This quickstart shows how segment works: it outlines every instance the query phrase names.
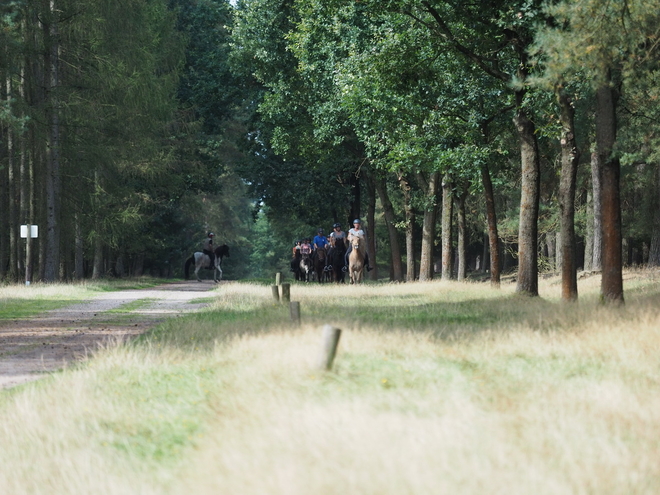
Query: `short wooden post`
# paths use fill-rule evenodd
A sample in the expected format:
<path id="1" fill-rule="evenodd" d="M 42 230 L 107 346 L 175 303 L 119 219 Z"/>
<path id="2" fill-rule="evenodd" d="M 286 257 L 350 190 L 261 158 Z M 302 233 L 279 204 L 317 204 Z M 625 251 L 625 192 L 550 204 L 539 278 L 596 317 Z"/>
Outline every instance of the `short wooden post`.
<path id="1" fill-rule="evenodd" d="M 276 302 L 279 302 L 279 287 L 276 285 L 272 285 L 274 286 L 271 286 L 273 298 Z"/>
<path id="2" fill-rule="evenodd" d="M 301 317 L 300 314 L 300 302 L 296 301 L 292 301 L 291 303 L 290 301 L 290 315 L 292 323 L 297 326 L 300 326 Z"/>
<path id="3" fill-rule="evenodd" d="M 331 370 L 336 353 L 341 333 L 341 329 L 333 327 L 330 325 L 324 325 L 322 333 L 322 346 L 318 364 L 318 368 L 324 370 Z"/>
<path id="4" fill-rule="evenodd" d="M 275 284 L 276 286 L 280 286 L 281 284 L 281 272 L 277 272 L 275 278 Z"/>
<path id="5" fill-rule="evenodd" d="M 285 303 L 289 303 L 290 301 L 290 284 L 288 283 L 283 283 L 282 286 L 282 302 Z"/>

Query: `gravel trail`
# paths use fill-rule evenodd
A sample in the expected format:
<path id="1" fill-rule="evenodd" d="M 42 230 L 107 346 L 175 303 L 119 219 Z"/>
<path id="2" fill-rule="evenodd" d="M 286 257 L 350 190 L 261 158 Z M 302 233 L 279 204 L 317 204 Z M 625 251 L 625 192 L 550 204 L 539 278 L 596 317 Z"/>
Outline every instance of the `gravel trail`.
<path id="1" fill-rule="evenodd" d="M 71 362 L 84 359 L 87 354 L 105 343 L 133 337 L 142 333 L 167 318 L 175 317 L 198 310 L 209 304 L 201 300 L 213 295 L 204 293 L 217 287 L 212 281 L 186 281 L 167 284 L 148 289 L 130 290 L 102 293 L 92 299 L 25 319 L 11 320 L 0 324 L 0 388 L 6 388 L 37 379 L 48 373 L 61 369 Z M 137 308 L 126 312 L 111 312 L 136 301 L 140 301 Z"/>

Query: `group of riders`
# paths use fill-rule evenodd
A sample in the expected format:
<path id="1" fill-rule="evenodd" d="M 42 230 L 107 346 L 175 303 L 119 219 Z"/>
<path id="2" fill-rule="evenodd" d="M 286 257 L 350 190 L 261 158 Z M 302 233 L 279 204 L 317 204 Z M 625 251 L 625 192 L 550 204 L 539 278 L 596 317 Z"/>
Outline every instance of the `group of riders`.
<path id="1" fill-rule="evenodd" d="M 343 231 L 340 223 L 334 223 L 332 232 L 326 236 L 323 229 L 319 228 L 315 237 L 297 240 L 292 250 L 291 271 L 295 273 L 296 279 L 309 281 L 309 276 L 314 273 L 320 283 L 325 278 L 338 282 L 343 281 L 344 274 L 348 269 L 349 256 L 352 249 L 352 244 L 348 242 L 349 236 L 359 236 L 366 242 L 366 235 L 361 225 L 361 220 L 357 218 L 353 221 L 353 226 L 347 233 Z M 372 268 L 369 264 L 369 255 L 365 251 L 364 256 L 365 267 L 369 272 Z"/>

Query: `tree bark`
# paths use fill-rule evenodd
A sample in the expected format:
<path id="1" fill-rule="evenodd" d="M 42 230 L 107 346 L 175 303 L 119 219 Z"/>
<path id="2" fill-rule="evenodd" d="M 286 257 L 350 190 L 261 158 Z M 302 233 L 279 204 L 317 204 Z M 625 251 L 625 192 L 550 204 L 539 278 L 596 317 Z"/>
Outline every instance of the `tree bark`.
<path id="1" fill-rule="evenodd" d="M 591 156 L 592 188 L 593 192 L 593 248 L 592 270 L 598 272 L 602 271 L 602 241 L 603 237 L 602 222 L 602 172 L 601 161 L 598 152 L 594 152 Z"/>
<path id="2" fill-rule="evenodd" d="M 369 256 L 370 266 L 374 269 L 367 273 L 371 280 L 378 280 L 378 269 L 376 261 L 375 211 L 376 209 L 376 194 L 375 179 L 369 174 L 365 176 L 368 195 L 367 216 L 367 224 L 369 228 L 370 235 L 367 236 L 367 251 Z"/>
<path id="3" fill-rule="evenodd" d="M 392 280 L 398 282 L 403 281 L 403 268 L 401 256 L 401 252 L 398 235 L 396 228 L 396 219 L 393 207 L 388 195 L 386 181 L 384 177 L 377 177 L 375 180 L 376 190 L 381 201 L 387 226 L 391 252 Z"/>
<path id="4" fill-rule="evenodd" d="M 655 267 L 660 266 L 660 166 L 656 166 L 656 176 L 655 199 L 655 206 L 653 228 L 649 249 L 648 266 L 651 267 Z"/>
<path id="5" fill-rule="evenodd" d="M 560 108 L 560 117 L 562 128 L 560 141 L 561 147 L 561 160 L 562 164 L 559 194 L 560 220 L 560 244 L 557 249 L 561 254 L 562 293 L 562 299 L 566 301 L 574 301 L 578 298 L 576 255 L 575 223 L 574 225 L 576 184 L 579 153 L 575 138 L 574 115 L 575 111 L 570 100 L 563 91 L 559 91 L 558 97 Z"/>
<path id="6" fill-rule="evenodd" d="M 452 238 L 453 197 L 453 184 L 450 177 L 445 175 L 442 182 L 442 276 L 442 280 L 451 280 L 452 276 L 452 249 L 453 245 Z"/>
<path id="7" fill-rule="evenodd" d="M 519 105 L 514 119 L 514 123 L 518 132 L 520 142 L 522 175 L 521 182 L 521 195 L 518 246 L 518 274 L 516 292 L 531 296 L 538 296 L 538 221 L 540 186 L 540 168 L 538 148 L 534 124 L 528 117 L 520 106 L 522 102 L 522 95 L 518 94 Z"/>
<path id="8" fill-rule="evenodd" d="M 617 133 L 616 118 L 617 96 L 613 87 L 606 83 L 598 88 L 596 95 L 597 100 L 596 119 L 596 135 L 598 155 L 602 166 L 602 229 L 603 233 L 602 246 L 602 265 L 601 296 L 605 302 L 619 304 L 624 302 L 622 275 L 622 243 L 621 220 L 620 191 L 620 164 L 618 159 L 613 153 Z M 611 81 L 611 75 L 608 70 L 606 81 Z"/>
<path id="9" fill-rule="evenodd" d="M 484 164 L 481 168 L 481 176 L 486 202 L 487 214 L 488 242 L 490 254 L 489 265 L 490 263 L 491 285 L 494 288 L 500 288 L 500 273 L 501 267 L 499 253 L 500 251 L 494 193 L 488 165 Z M 484 255 L 483 266 L 487 266 L 485 257 Z"/>
<path id="10" fill-rule="evenodd" d="M 465 280 L 466 276 L 467 261 L 466 258 L 466 240 L 467 234 L 466 219 L 465 204 L 468 193 L 467 189 L 456 197 L 457 211 L 458 238 L 457 245 L 458 262 L 457 279 L 459 281 Z"/>
<path id="11" fill-rule="evenodd" d="M 594 217 L 593 199 L 591 191 L 587 191 L 586 206 L 585 244 L 584 261 L 583 270 L 591 273 L 593 264 L 593 250 L 594 236 L 593 215 Z"/>
<path id="12" fill-rule="evenodd" d="M 412 281 L 416 279 L 416 258 L 415 254 L 413 229 L 415 216 L 411 201 L 411 187 L 409 182 L 401 175 L 399 175 L 398 180 L 404 196 L 405 224 L 406 248 L 406 281 Z"/>
<path id="13" fill-rule="evenodd" d="M 421 187 L 425 194 L 426 202 L 424 213 L 422 233 L 422 244 L 420 260 L 420 266 L 419 281 L 430 281 L 433 277 L 433 251 L 435 235 L 435 227 L 437 212 L 437 195 L 440 184 L 440 176 L 439 172 L 432 172 L 427 181 L 421 172 L 417 172 L 417 179 Z"/>
<path id="14" fill-rule="evenodd" d="M 46 227 L 46 241 L 47 245 L 45 263 L 44 280 L 48 282 L 55 281 L 59 275 L 60 249 L 60 242 L 59 209 L 61 190 L 60 161 L 60 136 L 58 98 L 57 94 L 59 83 L 59 37 L 56 5 L 54 0 L 50 0 L 50 7 L 49 20 L 45 25 L 45 35 L 48 40 L 46 54 L 46 66 L 49 71 L 49 92 L 48 96 L 49 118 L 49 136 L 46 177 L 46 206 L 47 210 Z"/>

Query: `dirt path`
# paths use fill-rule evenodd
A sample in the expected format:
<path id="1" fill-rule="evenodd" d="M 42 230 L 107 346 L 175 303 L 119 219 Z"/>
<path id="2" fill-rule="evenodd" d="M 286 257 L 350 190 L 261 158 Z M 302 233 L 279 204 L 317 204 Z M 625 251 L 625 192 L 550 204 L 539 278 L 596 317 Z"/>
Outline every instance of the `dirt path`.
<path id="1" fill-rule="evenodd" d="M 93 299 L 26 319 L 19 319 L 2 323 L 0 327 L 0 389 L 37 379 L 47 373 L 61 369 L 68 363 L 85 358 L 87 353 L 105 342 L 128 338 L 142 333 L 165 319 L 201 309 L 208 304 L 204 299 L 211 295 L 204 293 L 218 286 L 211 281 L 198 282 L 188 281 L 168 284 L 148 289 L 119 291 L 101 294 Z M 136 305 L 136 309 L 130 310 L 130 304 Z"/>

